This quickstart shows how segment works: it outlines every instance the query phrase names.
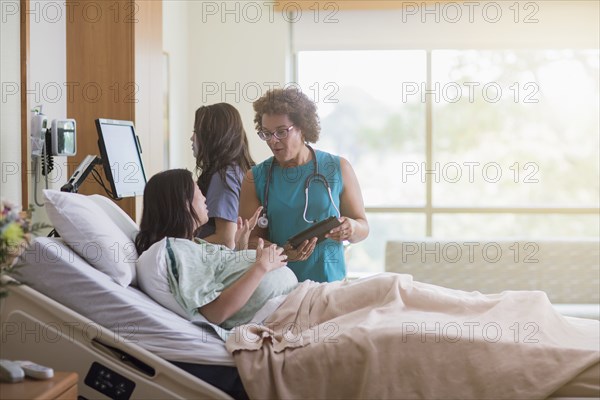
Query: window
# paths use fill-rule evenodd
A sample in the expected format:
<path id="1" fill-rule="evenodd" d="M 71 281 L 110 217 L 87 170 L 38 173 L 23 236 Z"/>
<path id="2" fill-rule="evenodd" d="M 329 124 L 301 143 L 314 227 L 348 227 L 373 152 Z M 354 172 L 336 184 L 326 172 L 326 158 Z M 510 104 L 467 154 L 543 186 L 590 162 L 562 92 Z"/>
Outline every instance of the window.
<path id="1" fill-rule="evenodd" d="M 598 206 L 600 201 L 599 142 L 599 52 L 595 50 L 396 50 L 391 51 L 371 50 L 367 51 L 303 51 L 298 53 L 298 82 L 301 88 L 312 88 L 322 122 L 322 133 L 319 148 L 346 157 L 351 162 L 360 182 L 371 228 L 368 240 L 351 247 L 349 269 L 356 272 L 374 272 L 383 270 L 384 247 L 387 240 L 428 236 L 452 238 L 545 237 L 600 236 Z"/>

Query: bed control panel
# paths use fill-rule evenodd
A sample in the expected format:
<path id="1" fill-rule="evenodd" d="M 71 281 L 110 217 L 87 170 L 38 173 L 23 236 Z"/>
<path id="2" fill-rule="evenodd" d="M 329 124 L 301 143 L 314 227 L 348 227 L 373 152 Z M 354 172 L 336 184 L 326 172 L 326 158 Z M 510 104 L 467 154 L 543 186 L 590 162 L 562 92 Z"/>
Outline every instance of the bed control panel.
<path id="1" fill-rule="evenodd" d="M 135 387 L 135 383 L 131 380 L 104 366 L 97 362 L 93 362 L 84 380 L 85 384 L 93 388 L 112 399 L 121 400 L 129 400 Z"/>

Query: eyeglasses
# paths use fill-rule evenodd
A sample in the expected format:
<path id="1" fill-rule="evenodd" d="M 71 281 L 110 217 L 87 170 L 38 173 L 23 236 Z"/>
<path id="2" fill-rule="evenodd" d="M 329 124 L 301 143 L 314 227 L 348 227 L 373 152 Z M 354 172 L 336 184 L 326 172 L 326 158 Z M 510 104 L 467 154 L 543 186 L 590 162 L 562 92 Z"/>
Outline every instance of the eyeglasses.
<path id="1" fill-rule="evenodd" d="M 295 125 L 290 125 L 289 127 L 285 128 L 279 128 L 273 132 L 271 132 L 265 129 L 262 129 L 257 132 L 258 136 L 264 141 L 268 141 L 269 140 L 274 136 L 279 140 L 284 139 L 287 137 L 290 131 L 294 126 Z"/>

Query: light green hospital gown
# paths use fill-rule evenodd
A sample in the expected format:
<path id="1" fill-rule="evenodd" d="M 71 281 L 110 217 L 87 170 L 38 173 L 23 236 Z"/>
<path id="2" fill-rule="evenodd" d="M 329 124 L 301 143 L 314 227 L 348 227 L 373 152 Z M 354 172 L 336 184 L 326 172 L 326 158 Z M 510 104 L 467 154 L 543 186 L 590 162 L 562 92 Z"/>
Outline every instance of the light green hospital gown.
<path id="1" fill-rule="evenodd" d="M 239 279 L 251 266 L 256 260 L 256 250 L 233 251 L 224 246 L 211 244 L 199 239 L 192 241 L 183 239 L 167 238 L 168 277 L 171 290 L 179 304 L 193 316 L 199 314 L 197 309 L 215 300 L 223 290 Z M 230 329 L 236 326 L 249 322 L 257 311 L 270 299 L 290 292 L 299 284 L 295 275 L 288 267 L 282 267 L 266 274 L 246 304 L 237 312 L 221 324 L 222 328 Z"/>

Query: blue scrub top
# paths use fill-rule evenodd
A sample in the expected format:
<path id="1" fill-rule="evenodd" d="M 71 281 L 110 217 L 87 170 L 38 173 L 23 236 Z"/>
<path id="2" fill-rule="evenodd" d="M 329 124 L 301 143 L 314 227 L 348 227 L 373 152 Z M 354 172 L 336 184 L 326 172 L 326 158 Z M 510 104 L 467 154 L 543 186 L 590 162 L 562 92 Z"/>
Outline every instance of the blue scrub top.
<path id="1" fill-rule="evenodd" d="M 209 218 L 208 222 L 201 227 L 196 234 L 197 237 L 204 238 L 213 234 L 216 232 L 216 225 L 215 218 L 220 218 L 229 222 L 237 223 L 239 208 L 239 200 L 241 185 L 244 175 L 244 173 L 238 165 L 227 167 L 225 176 L 226 182 L 222 180 L 221 176 L 217 171 L 213 174 L 206 193 L 204 193 Z"/>
<path id="2" fill-rule="evenodd" d="M 281 246 L 285 244 L 289 238 L 312 225 L 303 220 L 303 215 L 305 204 L 305 183 L 308 176 L 314 174 L 314 164 L 312 160 L 307 163 L 296 167 L 284 168 L 275 163 L 270 183 L 267 216 L 269 221 L 268 230 L 268 240 Z M 317 245 L 311 256 L 306 261 L 289 262 L 288 266 L 296 275 L 299 281 L 310 280 L 321 282 L 328 282 L 345 279 L 346 269 L 342 242 L 327 239 Z M 305 219 L 321 221 L 331 216 L 337 216 L 337 212 L 331 203 L 325 185 L 318 180 L 312 179 L 309 187 L 308 206 Z M 328 181 L 336 207 L 340 209 L 340 199 L 343 186 L 339 157 L 319 150 L 315 150 L 319 171 Z M 270 166 L 274 158 L 272 157 L 252 168 L 257 196 L 261 204 L 264 205 L 265 188 Z"/>

